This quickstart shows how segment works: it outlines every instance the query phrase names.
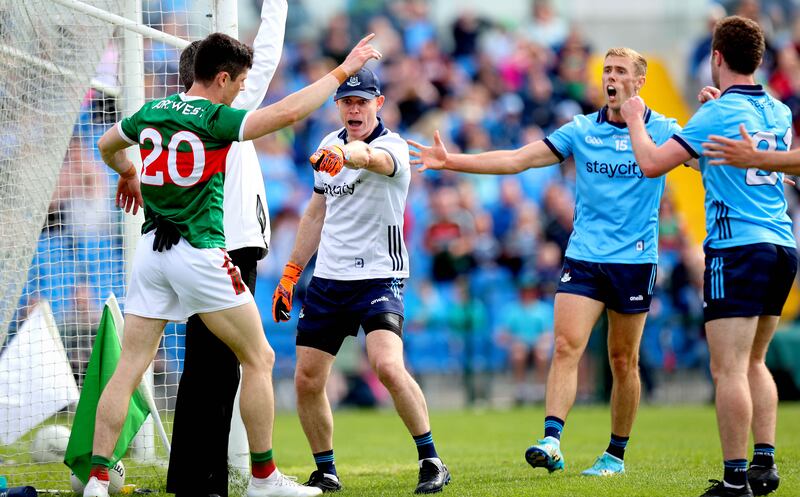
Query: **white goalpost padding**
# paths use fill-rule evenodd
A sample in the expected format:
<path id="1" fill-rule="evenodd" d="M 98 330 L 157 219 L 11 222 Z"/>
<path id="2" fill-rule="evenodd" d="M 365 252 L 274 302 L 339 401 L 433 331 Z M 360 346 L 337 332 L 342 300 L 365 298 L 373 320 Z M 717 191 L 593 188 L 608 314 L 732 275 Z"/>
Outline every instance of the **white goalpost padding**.
<path id="1" fill-rule="evenodd" d="M 112 123 L 138 110 L 145 101 L 181 91 L 178 75 L 180 49 L 215 30 L 237 36 L 237 0 L 0 0 L 0 121 L 0 267 L 0 359 L 39 301 L 47 301 L 68 363 L 77 386 L 81 385 L 103 304 L 110 294 L 124 296 L 129 267 L 143 218 L 124 215 L 112 205 L 117 178 L 100 160 L 95 142 Z M 164 434 L 148 419 L 132 446 L 133 463 L 126 461 L 128 483 L 165 475 L 167 435 L 171 433 L 172 415 L 183 356 L 182 327 L 169 324 L 155 362 L 145 379 L 154 405 L 163 415 Z M 0 432 L 0 454 L 11 485 L 35 484 L 44 488 L 70 489 L 69 472 L 63 464 L 42 462 L 32 457 L 31 442 L 40 428 L 35 427 L 17 438 Z M 232 465 L 249 467 L 246 437 L 243 431 L 231 435 Z M 77 404 L 70 402 L 43 423 L 69 426 Z M 129 148 L 130 158 L 140 165 L 138 149 Z M 52 378 L 47 388 L 58 388 L 63 379 Z M 31 367 L 16 360 L 14 368 Z"/>

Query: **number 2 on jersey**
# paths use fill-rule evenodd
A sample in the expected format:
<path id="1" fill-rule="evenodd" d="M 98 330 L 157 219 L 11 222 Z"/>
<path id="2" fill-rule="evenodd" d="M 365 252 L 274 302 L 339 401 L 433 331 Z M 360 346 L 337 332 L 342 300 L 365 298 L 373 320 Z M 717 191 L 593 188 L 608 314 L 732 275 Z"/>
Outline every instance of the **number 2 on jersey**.
<path id="1" fill-rule="evenodd" d="M 789 150 L 791 143 L 791 128 L 787 128 L 786 132 L 780 140 L 782 146 L 779 148 L 778 138 L 776 134 L 768 132 L 760 131 L 753 134 L 752 136 L 757 148 L 763 141 L 767 146 L 766 151 Z M 746 184 L 750 186 L 771 185 L 775 185 L 778 181 L 779 176 L 777 172 L 771 172 L 763 171 L 757 168 L 748 168 L 746 172 Z"/>

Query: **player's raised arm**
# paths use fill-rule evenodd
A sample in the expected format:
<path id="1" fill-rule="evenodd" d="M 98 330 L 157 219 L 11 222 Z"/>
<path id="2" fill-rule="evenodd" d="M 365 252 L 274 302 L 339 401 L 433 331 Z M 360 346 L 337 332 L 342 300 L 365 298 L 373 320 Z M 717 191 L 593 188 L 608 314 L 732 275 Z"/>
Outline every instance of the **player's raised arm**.
<path id="1" fill-rule="evenodd" d="M 709 165 L 728 165 L 745 169 L 754 167 L 762 170 L 783 172 L 793 175 L 800 175 L 800 149 L 789 151 L 774 151 L 758 150 L 754 141 L 748 132 L 744 124 L 740 124 L 739 129 L 742 139 L 736 140 L 717 135 L 709 135 L 710 142 L 703 143 L 704 155 L 710 158 Z"/>
<path id="2" fill-rule="evenodd" d="M 276 103 L 253 112 L 246 120 L 243 136 L 243 140 L 251 140 L 283 128 L 305 118 L 309 114 L 321 106 L 349 76 L 361 69 L 368 60 L 381 58 L 381 54 L 369 43 L 374 37 L 374 33 L 362 39 L 353 49 L 343 63 L 331 72 L 314 83 L 288 96 Z"/>
<path id="3" fill-rule="evenodd" d="M 642 98 L 637 95 L 627 100 L 621 107 L 622 116 L 626 121 L 629 131 L 632 146 L 637 163 L 646 177 L 653 178 L 661 176 L 678 166 L 689 162 L 692 158 L 691 154 L 675 140 L 669 140 L 659 147 L 653 141 L 645 128 L 644 115 L 646 107 Z"/>
<path id="4" fill-rule="evenodd" d="M 410 145 L 418 150 L 411 149 L 410 154 L 416 158 L 411 161 L 411 165 L 419 165 L 420 172 L 430 169 L 438 170 L 442 169 L 462 172 L 484 174 L 514 174 L 535 167 L 542 167 L 559 163 L 560 159 L 544 141 L 540 140 L 529 144 L 515 150 L 506 150 L 486 152 L 477 154 L 452 154 L 448 153 L 437 130 L 434 134 L 434 144 L 430 146 L 425 146 L 413 140 L 407 140 Z"/>
<path id="5" fill-rule="evenodd" d="M 252 68 L 249 70 L 244 90 L 237 95 L 231 106 L 235 108 L 251 110 L 257 109 L 262 102 L 277 68 L 281 56 L 285 33 L 285 29 L 288 7 L 288 0 L 264 0 L 261 12 L 261 23 L 253 44 L 254 52 Z"/>

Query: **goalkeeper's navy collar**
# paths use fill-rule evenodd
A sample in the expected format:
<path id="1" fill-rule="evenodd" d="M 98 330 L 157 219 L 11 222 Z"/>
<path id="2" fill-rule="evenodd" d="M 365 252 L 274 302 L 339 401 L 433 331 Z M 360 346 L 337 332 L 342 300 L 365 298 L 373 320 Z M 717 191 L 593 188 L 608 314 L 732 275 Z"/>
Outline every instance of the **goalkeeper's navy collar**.
<path id="1" fill-rule="evenodd" d="M 598 124 L 607 123 L 615 127 L 622 129 L 627 128 L 627 124 L 609 121 L 607 117 L 608 108 L 607 104 L 600 109 L 596 121 Z M 645 111 L 643 115 L 645 124 L 649 122 L 652 112 L 648 107 L 645 107 Z"/>
<path id="2" fill-rule="evenodd" d="M 368 144 L 375 139 L 390 132 L 383 124 L 381 117 L 377 117 L 378 123 L 376 127 L 369 136 L 364 139 L 363 141 Z M 345 144 L 348 143 L 347 138 L 347 131 L 344 127 L 338 135 L 338 139 L 339 137 Z"/>

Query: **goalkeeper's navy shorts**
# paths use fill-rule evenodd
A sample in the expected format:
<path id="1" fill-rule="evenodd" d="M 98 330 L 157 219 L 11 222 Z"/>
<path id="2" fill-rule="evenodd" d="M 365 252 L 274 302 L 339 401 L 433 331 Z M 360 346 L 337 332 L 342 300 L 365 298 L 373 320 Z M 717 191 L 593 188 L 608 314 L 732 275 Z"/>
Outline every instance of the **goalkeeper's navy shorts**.
<path id="1" fill-rule="evenodd" d="M 796 275 L 798 260 L 795 248 L 766 243 L 718 249 L 705 247 L 704 298 L 704 318 L 705 322 L 728 317 L 780 316 Z"/>
<path id="2" fill-rule="evenodd" d="M 346 336 L 356 336 L 360 327 L 367 333 L 379 329 L 387 329 L 401 335 L 404 311 L 403 295 L 404 279 L 386 278 L 349 281 L 332 280 L 314 276 L 307 289 L 305 300 L 299 314 L 296 345 L 316 348 L 336 356 Z"/>
<path id="3" fill-rule="evenodd" d="M 567 257 L 564 262 L 557 292 L 581 295 L 604 303 L 608 309 L 625 314 L 648 312 L 656 279 L 657 269 L 656 264 L 649 263 L 641 264 L 597 263 L 578 260 Z"/>

